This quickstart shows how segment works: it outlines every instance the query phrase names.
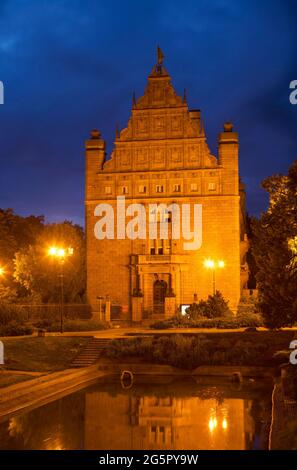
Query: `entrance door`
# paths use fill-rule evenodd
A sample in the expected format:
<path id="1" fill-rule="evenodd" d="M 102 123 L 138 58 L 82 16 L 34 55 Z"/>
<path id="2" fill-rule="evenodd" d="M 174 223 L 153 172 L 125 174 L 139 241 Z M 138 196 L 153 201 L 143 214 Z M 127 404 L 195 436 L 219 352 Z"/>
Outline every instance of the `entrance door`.
<path id="1" fill-rule="evenodd" d="M 165 297 L 167 289 L 167 283 L 163 280 L 159 280 L 159 279 L 154 282 L 153 289 L 154 309 L 154 313 L 159 313 L 163 314 L 165 310 Z"/>

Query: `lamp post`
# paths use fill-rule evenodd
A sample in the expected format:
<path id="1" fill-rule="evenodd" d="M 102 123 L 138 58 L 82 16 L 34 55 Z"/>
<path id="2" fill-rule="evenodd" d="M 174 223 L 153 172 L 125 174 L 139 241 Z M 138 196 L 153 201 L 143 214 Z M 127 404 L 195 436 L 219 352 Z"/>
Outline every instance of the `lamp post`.
<path id="1" fill-rule="evenodd" d="M 204 261 L 204 265 L 206 269 L 211 269 L 213 274 L 213 295 L 215 295 L 216 291 L 216 270 L 217 268 L 221 269 L 225 267 L 225 262 L 222 260 L 218 260 L 216 261 L 211 259 L 207 259 Z"/>
<path id="2" fill-rule="evenodd" d="M 64 313 L 64 265 L 66 258 L 72 255 L 73 253 L 73 248 L 68 247 L 70 248 L 65 249 L 60 247 L 56 247 L 52 246 L 48 251 L 49 256 L 51 256 L 59 260 L 60 262 L 61 269 L 60 278 L 61 300 L 60 302 L 61 306 L 60 311 L 60 330 L 61 334 L 63 333 Z"/>

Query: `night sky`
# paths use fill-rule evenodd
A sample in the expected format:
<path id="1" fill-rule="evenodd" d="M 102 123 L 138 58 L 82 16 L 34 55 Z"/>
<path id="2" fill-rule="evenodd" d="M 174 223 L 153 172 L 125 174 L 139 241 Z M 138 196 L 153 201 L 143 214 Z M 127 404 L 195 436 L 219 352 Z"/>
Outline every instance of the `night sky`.
<path id="1" fill-rule="evenodd" d="M 44 214 L 48 222 L 67 219 L 83 224 L 84 164 L 84 142 L 92 128 L 98 128 L 107 142 L 109 154 L 115 135 L 116 124 L 125 128 L 130 113 L 133 90 L 138 97 L 143 93 L 147 77 L 156 61 L 156 45 L 160 45 L 165 55 L 164 64 L 171 76 L 176 91 L 181 95 L 186 87 L 189 107 L 201 109 L 209 144 L 213 153 L 217 153 L 217 135 L 224 121 L 231 119 L 240 135 L 240 170 L 247 189 L 248 210 L 252 214 L 257 214 L 266 207 L 267 200 L 264 191 L 260 189 L 260 181 L 270 174 L 284 172 L 297 156 L 297 107 L 289 103 L 289 83 L 297 77 L 297 2 L 293 0 L 182 0 L 119 1 L 85 0 L 0 0 L 0 78 L 5 88 L 5 104 L 0 106 L 0 208 L 12 207 L 19 214 Z"/>

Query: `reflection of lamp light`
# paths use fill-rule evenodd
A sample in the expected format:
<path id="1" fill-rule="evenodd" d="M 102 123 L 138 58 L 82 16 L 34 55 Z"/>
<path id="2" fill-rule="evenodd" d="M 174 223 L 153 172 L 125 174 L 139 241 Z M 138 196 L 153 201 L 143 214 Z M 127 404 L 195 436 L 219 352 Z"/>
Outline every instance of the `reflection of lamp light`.
<path id="1" fill-rule="evenodd" d="M 225 431 L 227 429 L 228 425 L 227 419 L 225 417 L 222 422 L 222 427 Z"/>
<path id="2" fill-rule="evenodd" d="M 213 432 L 214 430 L 217 426 L 217 418 L 210 417 L 212 418 L 209 419 L 209 423 L 208 424 L 210 432 Z"/>
<path id="3" fill-rule="evenodd" d="M 214 425 L 213 420 L 211 417 L 209 420 L 208 427 L 209 425 L 209 430 L 212 432 L 214 428 Z"/>

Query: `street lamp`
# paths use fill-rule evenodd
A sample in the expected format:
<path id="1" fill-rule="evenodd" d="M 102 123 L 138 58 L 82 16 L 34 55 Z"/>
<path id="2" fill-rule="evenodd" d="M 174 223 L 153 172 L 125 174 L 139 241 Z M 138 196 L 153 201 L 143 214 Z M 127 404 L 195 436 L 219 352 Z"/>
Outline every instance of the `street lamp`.
<path id="1" fill-rule="evenodd" d="M 212 270 L 213 274 L 213 295 L 217 294 L 216 293 L 216 270 L 217 268 L 221 269 L 225 267 L 225 262 L 222 260 L 217 260 L 217 261 L 210 259 L 206 259 L 204 262 L 204 266 L 207 270 L 208 269 Z"/>
<path id="2" fill-rule="evenodd" d="M 5 272 L 4 268 L 0 266 L 0 277 L 3 277 L 5 273 Z"/>
<path id="3" fill-rule="evenodd" d="M 63 333 L 64 311 L 64 265 L 66 258 L 72 255 L 73 255 L 73 248 L 69 247 L 65 249 L 61 247 L 51 246 L 48 251 L 48 255 L 55 258 L 60 262 L 61 270 L 60 276 L 61 284 L 60 283 L 61 289 L 61 299 L 60 320 L 60 332 Z"/>

